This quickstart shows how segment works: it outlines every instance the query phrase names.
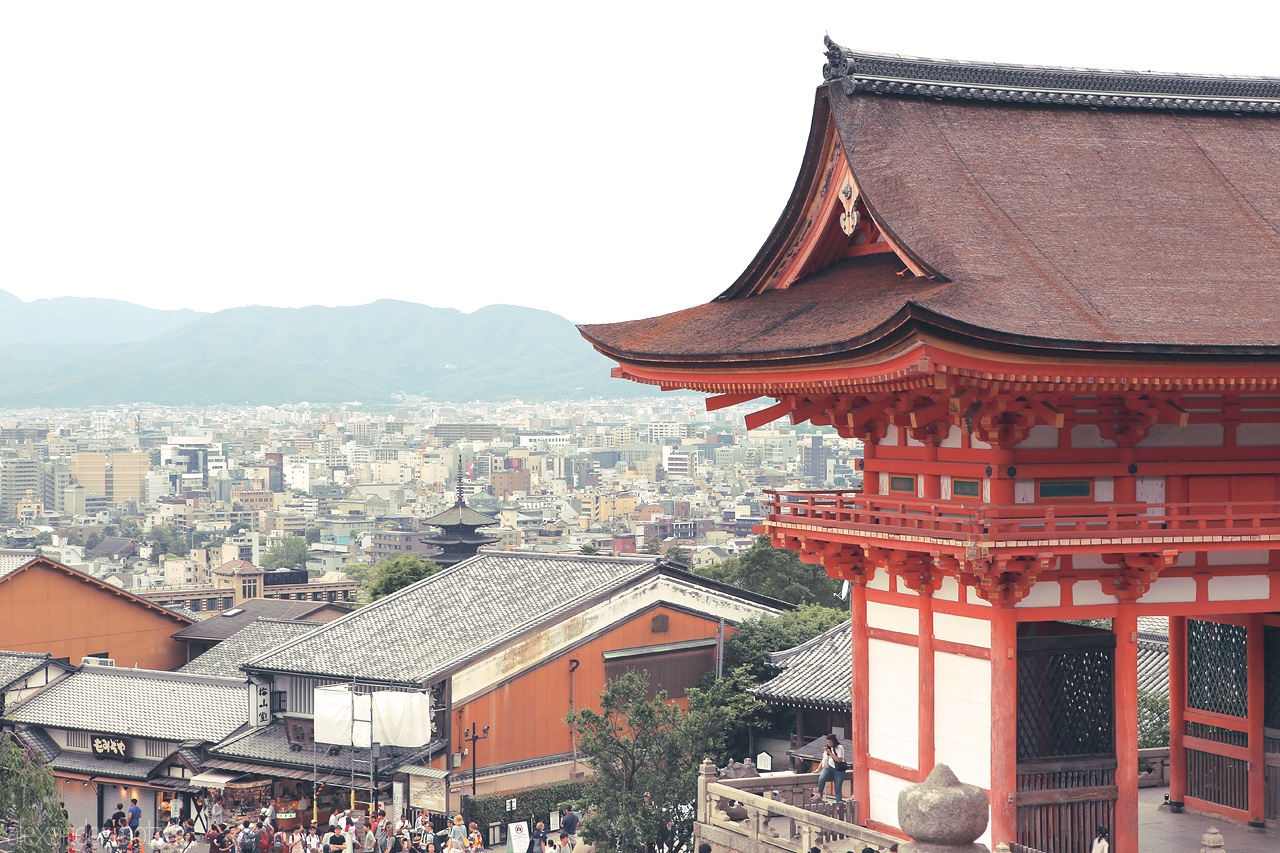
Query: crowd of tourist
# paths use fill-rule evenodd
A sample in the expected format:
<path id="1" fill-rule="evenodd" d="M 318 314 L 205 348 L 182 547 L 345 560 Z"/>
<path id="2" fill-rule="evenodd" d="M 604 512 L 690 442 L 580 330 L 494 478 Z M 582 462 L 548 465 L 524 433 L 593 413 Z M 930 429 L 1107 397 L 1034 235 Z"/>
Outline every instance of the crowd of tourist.
<path id="1" fill-rule="evenodd" d="M 256 821 L 244 820 L 239 825 L 216 822 L 207 833 L 197 833 L 190 819 L 169 818 L 167 826 L 155 830 L 150 840 L 143 838 L 139 828 L 141 812 L 135 799 L 127 811 L 122 803 L 95 835 L 91 825 L 85 825 L 77 853 L 477 853 L 486 847 L 477 823 L 466 824 L 460 813 L 445 828 L 436 830 L 425 813 L 416 820 L 388 818 L 382 809 L 367 817 L 336 809 L 324 826 L 313 820 L 289 831 L 275 827 L 273 808 Z M 566 810 L 558 840 L 549 838 L 541 821 L 532 832 L 530 853 L 572 853 L 580 817 L 571 810 Z"/>

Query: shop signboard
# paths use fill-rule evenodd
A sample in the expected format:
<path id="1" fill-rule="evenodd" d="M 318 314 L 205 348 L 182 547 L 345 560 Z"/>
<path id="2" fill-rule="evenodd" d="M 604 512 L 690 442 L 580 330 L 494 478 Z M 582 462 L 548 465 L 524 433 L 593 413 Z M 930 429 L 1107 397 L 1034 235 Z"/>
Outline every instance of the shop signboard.
<path id="1" fill-rule="evenodd" d="M 272 722 L 271 705 L 271 692 L 270 683 L 250 681 L 248 686 L 249 708 L 249 719 L 252 727 L 257 728 L 268 726 Z"/>
<path id="2" fill-rule="evenodd" d="M 127 760 L 129 756 L 129 741 L 114 735 L 94 734 L 91 738 L 90 742 L 92 754 L 96 757 L 118 758 Z"/>

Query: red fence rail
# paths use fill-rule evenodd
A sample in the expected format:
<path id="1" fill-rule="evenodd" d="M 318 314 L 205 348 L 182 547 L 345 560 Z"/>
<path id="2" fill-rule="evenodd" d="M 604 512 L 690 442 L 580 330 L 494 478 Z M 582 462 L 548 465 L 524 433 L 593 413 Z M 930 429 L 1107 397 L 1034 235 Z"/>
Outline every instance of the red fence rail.
<path id="1" fill-rule="evenodd" d="M 824 491 L 769 491 L 767 521 L 831 527 L 885 535 L 925 536 L 954 540 L 958 543 L 1084 537 L 1101 539 L 1140 536 L 1184 540 L 1204 537 L 1252 535 L 1280 537 L 1280 502 L 1239 502 L 1214 504 L 1119 502 L 1069 503 L 1062 502 L 997 505 L 911 498 L 893 498 L 847 490 Z"/>

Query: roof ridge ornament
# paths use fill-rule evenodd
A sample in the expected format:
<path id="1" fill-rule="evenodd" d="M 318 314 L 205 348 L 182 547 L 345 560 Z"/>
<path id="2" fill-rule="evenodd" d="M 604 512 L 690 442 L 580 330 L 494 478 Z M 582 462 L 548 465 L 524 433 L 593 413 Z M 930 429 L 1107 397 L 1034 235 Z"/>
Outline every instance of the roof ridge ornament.
<path id="1" fill-rule="evenodd" d="M 824 42 L 827 60 L 823 67 L 823 73 L 825 81 L 832 81 L 847 76 L 852 69 L 853 65 L 843 47 L 831 39 L 829 35 L 824 35 Z"/>

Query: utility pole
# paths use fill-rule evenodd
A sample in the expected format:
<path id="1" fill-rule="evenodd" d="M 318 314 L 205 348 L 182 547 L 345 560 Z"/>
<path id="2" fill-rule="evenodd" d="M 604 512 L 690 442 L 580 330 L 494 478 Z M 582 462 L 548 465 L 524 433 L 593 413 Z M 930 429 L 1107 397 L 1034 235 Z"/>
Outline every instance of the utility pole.
<path id="1" fill-rule="evenodd" d="M 465 730 L 463 740 L 471 743 L 470 749 L 472 762 L 472 798 L 474 799 L 476 795 L 476 742 L 487 737 L 490 727 L 486 724 L 480 732 L 478 725 L 474 724 Z"/>

